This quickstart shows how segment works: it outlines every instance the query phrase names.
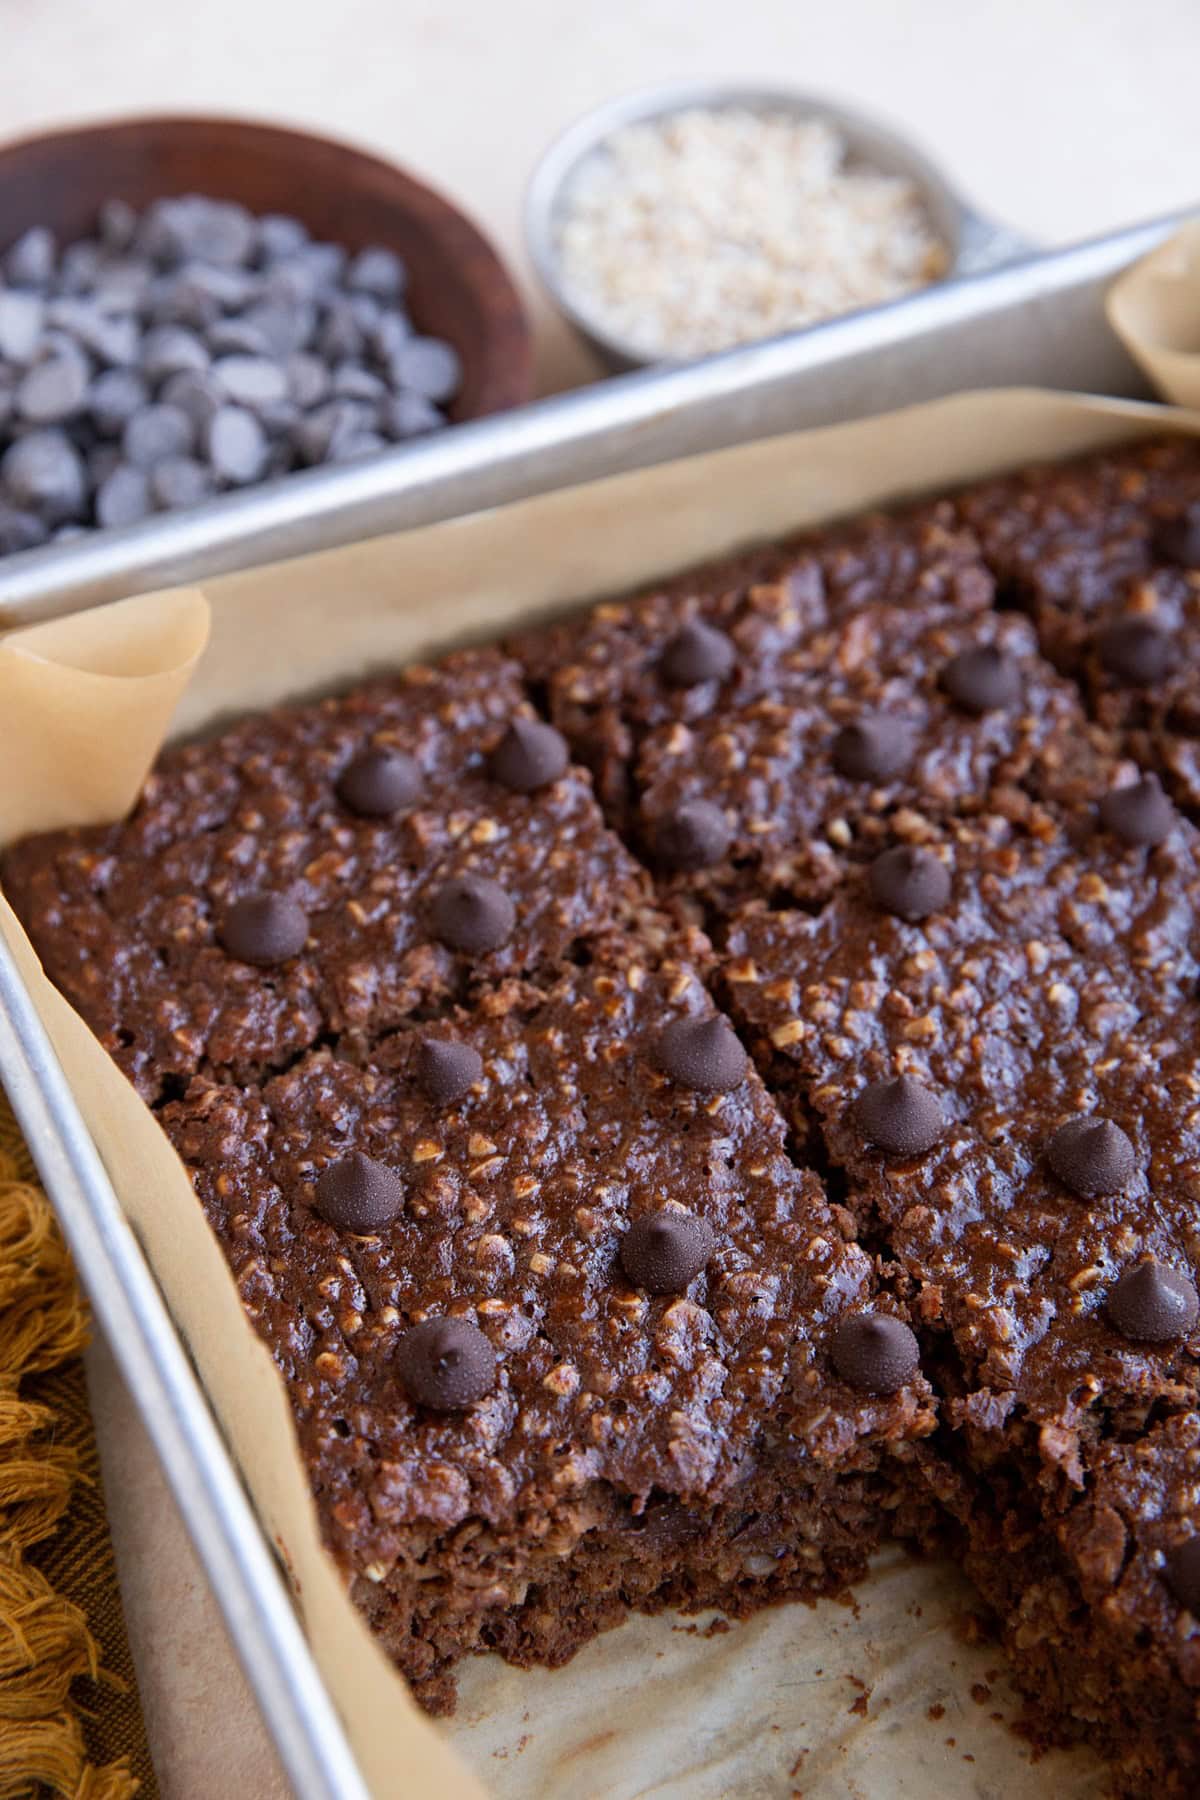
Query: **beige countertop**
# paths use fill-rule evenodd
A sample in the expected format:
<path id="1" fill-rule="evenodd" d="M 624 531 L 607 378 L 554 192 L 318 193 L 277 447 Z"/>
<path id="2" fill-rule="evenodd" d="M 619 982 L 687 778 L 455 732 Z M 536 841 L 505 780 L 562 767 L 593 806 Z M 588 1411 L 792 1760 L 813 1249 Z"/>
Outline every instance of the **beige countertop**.
<path id="1" fill-rule="evenodd" d="M 321 127 L 390 154 L 464 203 L 514 257 L 519 257 L 521 195 L 529 168 L 548 138 L 585 109 L 625 89 L 660 79 L 715 74 L 777 80 L 835 94 L 891 120 L 922 142 L 980 208 L 1046 242 L 1060 242 L 1200 201 L 1200 110 L 1195 103 L 1200 11 L 1190 0 L 906 0 L 750 0 L 734 6 L 727 0 L 511 0 L 506 6 L 471 0 L 217 0 L 199 8 L 141 0 L 0 0 L 0 132 L 21 133 L 57 121 L 162 109 L 239 112 Z M 542 315 L 542 384 L 562 386 L 591 372 L 587 360 Z"/>
<path id="2" fill-rule="evenodd" d="M 659 79 L 718 74 L 792 82 L 877 112 L 917 138 L 980 209 L 1052 244 L 1200 201 L 1200 109 L 1194 104 L 1200 13 L 1194 0 L 960 0 L 841 0 L 819 6 L 799 0 L 604 0 L 513 0 L 505 7 L 467 0 L 211 0 L 204 8 L 126 0 L 0 0 L 0 130 L 12 136 L 68 120 L 171 109 L 249 114 L 319 127 L 392 155 L 463 203 L 517 262 L 532 296 L 533 286 L 520 252 L 520 201 L 529 167 L 549 137 L 585 109 L 622 90 Z M 283 1791 L 156 1470 L 105 1356 L 92 1371 L 113 1485 L 134 1499 L 115 1520 L 134 1642 L 165 1795 L 181 1800 L 222 1789 L 266 1799 Z M 564 386 L 593 372 L 589 362 L 538 303 L 542 386 Z M 217 1713 L 226 1723 L 219 1735 L 196 1727 Z"/>

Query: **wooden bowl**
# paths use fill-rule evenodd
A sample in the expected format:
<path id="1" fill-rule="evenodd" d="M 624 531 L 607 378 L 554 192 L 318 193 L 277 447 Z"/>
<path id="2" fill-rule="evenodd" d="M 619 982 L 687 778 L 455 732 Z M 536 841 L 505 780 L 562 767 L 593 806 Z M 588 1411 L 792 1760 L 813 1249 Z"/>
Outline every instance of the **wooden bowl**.
<path id="1" fill-rule="evenodd" d="M 291 129 L 239 120 L 180 116 L 149 118 L 69 129 L 0 147 L 0 249 L 34 225 L 49 225 L 64 244 L 92 234 L 102 202 L 119 197 L 140 210 L 155 199 L 192 192 L 240 203 L 255 213 L 281 212 L 300 218 L 314 236 L 353 249 L 379 244 L 400 253 L 410 274 L 406 303 L 419 330 L 452 342 L 464 367 L 461 390 L 449 412 L 454 421 L 466 421 L 528 401 L 534 382 L 529 324 L 514 282 L 492 246 L 464 215 L 428 187 L 385 161 L 349 146 Z"/>

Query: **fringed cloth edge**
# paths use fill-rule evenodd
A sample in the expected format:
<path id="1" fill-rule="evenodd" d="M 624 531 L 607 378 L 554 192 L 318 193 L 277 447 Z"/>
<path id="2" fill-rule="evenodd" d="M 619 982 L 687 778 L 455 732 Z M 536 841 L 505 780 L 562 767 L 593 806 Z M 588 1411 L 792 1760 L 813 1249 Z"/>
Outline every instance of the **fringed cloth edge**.
<path id="1" fill-rule="evenodd" d="M 88 1759 L 80 1713 L 70 1694 L 76 1677 L 112 1680 L 101 1668 L 99 1651 L 82 1610 L 56 1591 L 26 1553 L 54 1533 L 82 1476 L 76 1450 L 55 1442 L 56 1412 L 31 1394 L 31 1382 L 80 1354 L 89 1335 L 86 1311 L 63 1240 L 44 1194 L 22 1171 L 23 1150 L 0 1141 L 0 1800 L 20 1800 L 47 1793 L 69 1800 L 130 1800 L 139 1787 L 126 1758 L 99 1768 Z"/>

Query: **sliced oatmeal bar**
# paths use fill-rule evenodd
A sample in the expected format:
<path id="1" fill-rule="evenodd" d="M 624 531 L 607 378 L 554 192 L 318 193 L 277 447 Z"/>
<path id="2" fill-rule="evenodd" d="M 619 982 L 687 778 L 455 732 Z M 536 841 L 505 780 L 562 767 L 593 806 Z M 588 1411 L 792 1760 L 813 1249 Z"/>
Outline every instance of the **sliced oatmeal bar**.
<path id="1" fill-rule="evenodd" d="M 884 1532 L 921 1530 L 927 1522 L 912 1449 L 933 1427 L 931 1396 L 895 1302 L 877 1296 L 872 1260 L 815 1176 L 792 1165 L 779 1113 L 689 966 L 622 938 L 544 990 L 513 981 L 433 1026 L 395 1031 L 358 1067 L 320 1050 L 252 1092 L 200 1081 L 161 1113 L 225 1249 L 248 1310 L 289 1384 L 326 1536 L 360 1604 L 427 1706 L 451 1706 L 456 1659 L 492 1647 L 518 1662 L 558 1662 L 629 1608 L 718 1605 L 734 1615 L 787 1596 L 834 1590 L 859 1574 Z M 456 1369 L 442 1380 L 420 1329 L 454 1322 Z"/>
<path id="2" fill-rule="evenodd" d="M 1158 844 L 1131 846 L 1100 827 L 1035 839 L 1014 832 L 991 843 L 966 821 L 922 847 L 903 847 L 849 880 L 819 916 L 750 907 L 731 930 L 723 976 L 726 997 L 809 1154 L 828 1161 L 832 1189 L 854 1214 L 864 1242 L 879 1245 L 897 1264 L 896 1291 L 909 1305 L 948 1429 L 926 1464 L 933 1489 L 961 1523 L 983 1590 L 1009 1620 L 1016 1678 L 1070 1734 L 1092 1720 L 1096 1677 L 1082 1644 L 1110 1629 L 1108 1600 L 1077 1584 L 1073 1623 L 1060 1619 L 1057 1685 L 1045 1689 L 1046 1656 L 1023 1660 L 1026 1597 L 1036 1595 L 1028 1543 L 1058 1557 L 1057 1538 L 1100 1479 L 1112 1444 L 1145 1440 L 1138 1453 L 1153 1473 L 1155 1422 L 1193 1414 L 1200 1404 L 1196 1207 L 1200 1184 L 1200 1037 L 1195 996 L 1200 963 L 1200 839 L 1179 818 Z M 1148 1716 L 1127 1755 L 1190 1792 L 1181 1772 L 1200 1758 L 1190 1640 L 1198 1622 L 1165 1601 L 1164 1627 L 1147 1650 L 1191 1734 L 1173 1743 Z M 1175 1495 L 1180 1515 L 1194 1511 L 1195 1491 Z M 984 1579 L 989 1559 L 1012 1558 Z"/>
<path id="3" fill-rule="evenodd" d="M 941 501 L 894 515 L 872 515 L 677 576 L 632 599 L 606 602 L 585 615 L 523 634 L 511 643 L 549 717 L 595 776 L 600 800 L 611 822 L 626 829 L 635 803 L 635 766 L 643 735 L 655 728 L 695 724 L 775 693 L 790 671 L 810 672 L 831 654 L 821 635 L 846 625 L 867 604 L 898 608 L 923 621 L 982 612 L 991 602 L 994 587 L 972 535 L 957 524 L 952 506 Z"/>
<path id="4" fill-rule="evenodd" d="M 208 740 L 165 752 L 126 822 L 25 841 L 4 858 L 4 885 L 50 975 L 150 1101 L 176 1091 L 197 1071 L 251 1080 L 324 1040 L 360 1047 L 412 1017 L 464 999 L 474 983 L 552 974 L 596 934 L 641 920 L 651 930 L 648 883 L 600 818 L 586 773 L 569 766 L 561 739 L 532 720 L 516 666 L 493 650 L 464 653 L 333 699 L 251 717 Z"/>
<path id="5" fill-rule="evenodd" d="M 981 485 L 960 497 L 959 515 L 978 538 L 1006 597 L 1032 612 L 1046 652 L 1063 670 L 1084 681 L 1099 722 L 1127 731 L 1131 750 L 1169 779 L 1182 803 L 1200 807 L 1200 693 L 1195 676 L 1200 654 L 1200 443 L 1191 437 L 1140 444 L 1059 466 L 1041 467 Z"/>

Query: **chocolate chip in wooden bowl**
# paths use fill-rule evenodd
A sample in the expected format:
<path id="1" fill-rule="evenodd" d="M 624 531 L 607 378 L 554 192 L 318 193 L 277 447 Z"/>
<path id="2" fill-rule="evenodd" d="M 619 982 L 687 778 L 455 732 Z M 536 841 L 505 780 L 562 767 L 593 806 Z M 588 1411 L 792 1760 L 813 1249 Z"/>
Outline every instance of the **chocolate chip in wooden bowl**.
<path id="1" fill-rule="evenodd" d="M 396 1348 L 396 1368 L 402 1386 L 410 1401 L 434 1411 L 461 1410 L 477 1402 L 494 1388 L 497 1371 L 496 1355 L 490 1341 L 477 1326 L 467 1319 L 452 1316 L 426 1319 L 406 1330 Z"/>
<path id="2" fill-rule="evenodd" d="M 564 737 L 551 725 L 523 717 L 513 718 L 489 757 L 488 768 L 493 779 L 514 792 L 531 793 L 558 780 L 566 770 L 569 762 L 569 751 Z"/>
<path id="3" fill-rule="evenodd" d="M 400 347 L 392 361 L 391 370 L 398 385 L 438 405 L 443 405 L 452 400 L 461 385 L 462 371 L 458 356 L 451 345 L 436 339 L 425 337 L 413 337 Z"/>
<path id="4" fill-rule="evenodd" d="M 835 770 L 846 779 L 885 783 L 909 767 L 913 752 L 913 731 L 908 721 L 882 714 L 864 716 L 840 728 L 832 741 L 831 754 Z"/>
<path id="5" fill-rule="evenodd" d="M 674 1208 L 666 1208 L 637 1219 L 621 1239 L 619 1254 L 623 1270 L 632 1284 L 654 1294 L 682 1294 L 707 1263 L 715 1246 L 715 1235 L 709 1222 L 695 1213 Z"/>
<path id="6" fill-rule="evenodd" d="M 898 845 L 878 855 L 870 865 L 868 879 L 871 895 L 880 907 L 910 923 L 916 923 L 945 908 L 951 895 L 951 877 L 946 865 L 932 852 L 921 847 Z"/>
<path id="7" fill-rule="evenodd" d="M 338 1229 L 358 1235 L 372 1235 L 394 1221 L 403 1209 L 405 1197 L 403 1184 L 394 1170 L 360 1152 L 353 1153 L 326 1167 L 317 1179 L 314 1195 L 315 1209 L 326 1222 Z"/>
<path id="8" fill-rule="evenodd" d="M 214 414 L 206 433 L 206 449 L 210 464 L 217 478 L 235 488 L 256 482 L 261 477 L 268 458 L 268 444 L 262 426 L 251 412 L 233 405 L 224 405 Z"/>
<path id="9" fill-rule="evenodd" d="M 733 839 L 733 828 L 723 810 L 711 802 L 701 799 L 684 802 L 656 823 L 653 834 L 655 859 L 665 868 L 683 872 L 695 871 L 718 864 L 725 855 Z"/>
<path id="10" fill-rule="evenodd" d="M 1068 1120 L 1053 1135 L 1047 1148 L 1047 1157 L 1051 1167 L 1065 1185 L 1081 1198 L 1092 1199 L 1118 1193 L 1129 1184 L 1137 1170 L 1135 1148 L 1126 1133 L 1114 1122 L 1097 1114 Z"/>
<path id="11" fill-rule="evenodd" d="M 732 1027 L 719 1014 L 706 1018 L 687 1018 L 675 1021 L 662 1032 L 657 1042 L 657 1060 L 661 1069 L 674 1081 L 702 1093 L 724 1093 L 737 1088 L 745 1078 L 749 1067 L 748 1057 Z"/>
<path id="12" fill-rule="evenodd" d="M 945 1131 L 946 1119 L 943 1104 L 938 1094 L 909 1074 L 870 1083 L 857 1097 L 851 1110 L 852 1122 L 867 1144 L 889 1155 L 911 1157 L 923 1155 L 936 1144 Z"/>
<path id="13" fill-rule="evenodd" d="M 482 1057 L 472 1046 L 453 1040 L 428 1038 L 421 1041 L 417 1051 L 415 1069 L 417 1082 L 429 1100 L 439 1106 L 449 1106 L 458 1102 L 481 1080 L 484 1068 Z"/>
<path id="14" fill-rule="evenodd" d="M 173 510 L 319 462 L 353 461 L 446 426 L 451 400 L 470 414 L 502 404 L 506 390 L 528 385 L 527 360 L 516 298 L 482 247 L 460 275 L 464 287 L 492 282 L 481 302 L 485 347 L 471 349 L 469 387 L 455 346 L 415 325 L 407 310 L 408 268 L 393 248 L 371 244 L 354 252 L 312 239 L 302 222 L 274 212 L 258 218 L 237 202 L 187 193 L 153 201 L 139 212 L 120 199 L 99 203 L 93 234 L 60 247 L 51 232 L 37 227 L 0 252 L 0 457 L 31 429 L 62 426 L 80 457 L 84 480 L 81 504 L 64 513 L 0 491 L 0 505 L 38 524 L 10 523 L 1 550 L 74 524 L 87 529 L 133 521 L 135 485 L 123 477 L 101 507 L 98 496 L 116 464 L 101 462 L 93 475 L 91 454 L 105 439 L 124 439 L 124 462 L 146 471 L 154 509 Z M 305 430 L 312 415 L 333 397 L 361 408 L 321 429 Z M 454 238 L 441 235 L 440 202 L 429 220 L 435 262 L 454 259 Z M 428 293 L 458 293 L 455 272 L 430 285 L 423 247 L 413 253 Z M 159 407 L 184 414 L 189 427 L 165 425 Z M 502 326 L 507 325 L 510 366 L 500 370 Z M 209 465 L 202 479 L 191 463 Z"/>
<path id="15" fill-rule="evenodd" d="M 663 651 L 658 664 L 661 678 L 672 687 L 688 688 L 710 681 L 725 681 L 735 665 L 736 655 L 732 642 L 725 634 L 699 620 L 691 620 L 672 638 Z"/>
<path id="16" fill-rule="evenodd" d="M 117 466 L 105 476 L 96 495 L 95 508 L 97 522 L 107 528 L 118 528 L 135 524 L 151 516 L 155 509 L 147 471 L 119 461 Z"/>
<path id="17" fill-rule="evenodd" d="M 1175 810 L 1155 776 L 1149 775 L 1111 791 L 1100 802 L 1098 815 L 1101 826 L 1128 845 L 1136 847 L 1152 847 L 1161 843 L 1169 836 L 1176 822 Z"/>
<path id="18" fill-rule="evenodd" d="M 49 429 L 32 432 L 13 443 L 0 459 L 0 493 L 16 507 L 30 512 L 48 526 L 81 519 L 87 507 L 87 475 L 83 461 L 74 443 L 63 432 Z"/>
<path id="19" fill-rule="evenodd" d="M 920 1349 L 915 1335 L 905 1322 L 889 1314 L 862 1312 L 845 1317 L 835 1328 L 831 1345 L 831 1355 L 837 1373 L 854 1388 L 862 1392 L 883 1396 L 895 1393 L 912 1381 L 920 1366 Z"/>
<path id="20" fill-rule="evenodd" d="M 346 766 L 337 783 L 337 796 L 350 810 L 364 817 L 386 817 L 412 806 L 421 794 L 423 782 L 419 764 L 405 752 L 385 747 L 373 747 L 361 753 Z"/>
<path id="21" fill-rule="evenodd" d="M 232 904 L 225 912 L 218 930 L 219 941 L 232 956 L 255 965 L 268 966 L 293 959 L 303 949 L 308 935 L 307 915 L 295 900 L 284 894 L 265 892 L 245 896 Z"/>
<path id="22" fill-rule="evenodd" d="M 26 422 L 39 425 L 58 424 L 73 417 L 82 410 L 88 387 L 88 366 L 79 356 L 56 354 L 32 365 L 16 390 L 15 403 L 18 414 Z"/>
<path id="23" fill-rule="evenodd" d="M 194 446 L 194 428 L 187 414 L 178 408 L 164 404 L 153 404 L 135 412 L 129 420 L 122 435 L 122 451 L 126 462 L 148 471 L 163 460 L 189 454 Z"/>
<path id="24" fill-rule="evenodd" d="M 1190 1334 L 1200 1314 L 1200 1302 L 1194 1281 L 1188 1275 L 1151 1259 L 1126 1270 L 1108 1292 L 1105 1307 L 1109 1320 L 1124 1337 L 1139 1342 L 1167 1342 Z"/>
<path id="25" fill-rule="evenodd" d="M 118 437 L 133 416 L 149 404 L 150 390 L 142 376 L 133 370 L 118 368 L 107 370 L 92 380 L 86 398 L 87 411 L 97 432 L 104 438 Z"/>
<path id="26" fill-rule="evenodd" d="M 503 946 L 511 937 L 516 921 L 516 910 L 510 897 L 495 881 L 467 873 L 448 881 L 434 895 L 430 909 L 430 920 L 435 936 L 450 948 L 468 954 L 485 954 Z"/>
<path id="27" fill-rule="evenodd" d="M 151 471 L 149 483 L 150 491 L 155 504 L 160 510 L 173 510 L 196 505 L 215 494 L 215 482 L 211 472 L 194 457 L 181 456 L 166 459 L 156 464 Z"/>

